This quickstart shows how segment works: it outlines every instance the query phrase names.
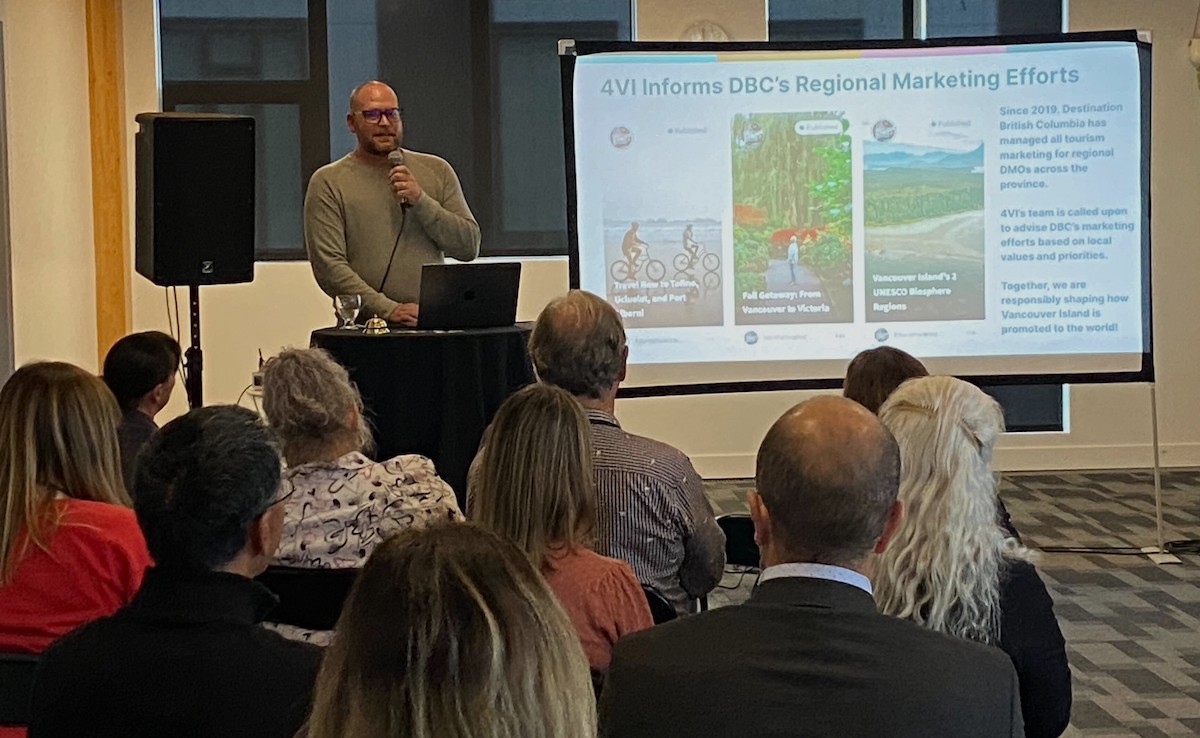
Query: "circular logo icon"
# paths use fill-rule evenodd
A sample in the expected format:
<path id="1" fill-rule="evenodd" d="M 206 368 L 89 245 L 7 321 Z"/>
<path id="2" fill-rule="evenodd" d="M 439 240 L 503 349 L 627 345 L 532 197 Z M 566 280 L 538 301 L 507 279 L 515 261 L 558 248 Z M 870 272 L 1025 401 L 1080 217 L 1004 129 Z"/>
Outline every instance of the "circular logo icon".
<path id="1" fill-rule="evenodd" d="M 757 343 L 759 339 L 758 334 L 754 331 L 748 331 L 744 337 L 745 342 L 749 345 L 753 345 Z"/>
<path id="2" fill-rule="evenodd" d="M 879 328 L 874 334 L 875 340 L 879 342 L 885 342 L 889 339 L 890 335 L 888 331 L 884 328 Z"/>
<path id="3" fill-rule="evenodd" d="M 632 142 L 632 133 L 627 127 L 619 126 L 613 129 L 610 134 L 610 141 L 613 146 L 620 149 L 628 147 Z"/>
<path id="4" fill-rule="evenodd" d="M 872 134 L 876 141 L 887 141 L 893 139 L 896 133 L 896 126 L 889 120 L 885 119 L 881 119 L 872 126 Z"/>

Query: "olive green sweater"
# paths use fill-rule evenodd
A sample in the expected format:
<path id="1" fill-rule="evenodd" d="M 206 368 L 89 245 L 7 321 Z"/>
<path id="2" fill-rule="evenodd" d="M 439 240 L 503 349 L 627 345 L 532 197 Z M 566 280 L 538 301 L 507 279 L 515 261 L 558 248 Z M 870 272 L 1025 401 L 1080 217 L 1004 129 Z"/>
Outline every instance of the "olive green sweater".
<path id="1" fill-rule="evenodd" d="M 368 163 L 350 154 L 319 169 L 311 178 L 305 198 L 304 219 L 306 249 L 317 283 L 331 297 L 342 294 L 362 295 L 361 318 L 386 317 L 401 302 L 418 302 L 422 264 L 443 262 L 446 255 L 467 262 L 478 256 L 481 232 L 465 200 L 457 176 L 449 164 L 438 156 L 404 150 L 405 163 L 423 191 L 423 196 L 404 213 L 394 197 L 388 181 L 390 165 Z M 403 231 L 389 272 L 386 267 L 403 221 Z M 386 270 L 387 282 L 381 286 Z"/>

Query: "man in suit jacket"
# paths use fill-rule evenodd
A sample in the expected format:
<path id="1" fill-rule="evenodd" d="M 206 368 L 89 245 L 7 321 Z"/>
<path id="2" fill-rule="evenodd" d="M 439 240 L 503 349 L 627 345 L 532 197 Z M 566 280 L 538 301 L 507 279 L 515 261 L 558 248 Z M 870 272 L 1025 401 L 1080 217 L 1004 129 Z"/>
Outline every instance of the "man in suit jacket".
<path id="1" fill-rule="evenodd" d="M 292 738 L 307 716 L 322 650 L 311 644 L 291 641 L 259 624 L 279 600 L 254 579 L 270 562 L 279 543 L 285 499 L 279 497 L 281 468 L 279 451 L 273 435 L 254 412 L 231 405 L 197 409 L 167 424 L 151 441 L 140 458 L 135 486 L 136 513 L 155 563 L 132 602 L 113 615 L 83 626 L 53 644 L 41 658 L 33 689 L 30 738 L 54 738 L 162 736 Z"/>
<path id="2" fill-rule="evenodd" d="M 756 487 L 748 498 L 764 569 L 759 586 L 746 604 L 715 610 L 628 636 L 617 644 L 601 702 L 601 734 L 621 738 L 644 736 L 908 736 L 926 738 L 937 736 L 1023 736 L 1017 679 L 1008 658 L 996 649 L 954 639 L 878 613 L 871 595 L 870 577 L 875 561 L 902 522 L 902 509 L 898 499 L 899 455 L 895 440 L 870 412 L 845 398 L 821 397 L 791 408 L 769 431 L 758 451 Z"/>

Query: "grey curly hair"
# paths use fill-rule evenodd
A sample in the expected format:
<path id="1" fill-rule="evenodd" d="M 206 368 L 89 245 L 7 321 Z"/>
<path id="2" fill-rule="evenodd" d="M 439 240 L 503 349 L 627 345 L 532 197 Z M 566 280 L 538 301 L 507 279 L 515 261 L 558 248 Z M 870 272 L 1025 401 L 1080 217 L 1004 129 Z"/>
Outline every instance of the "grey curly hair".
<path id="1" fill-rule="evenodd" d="M 293 464 L 293 457 L 314 455 L 335 445 L 353 441 L 361 451 L 371 445 L 370 429 L 363 415 L 363 402 L 346 369 L 321 348 L 287 349 L 266 362 L 263 371 L 263 408 L 269 422 L 284 442 L 284 456 Z M 358 420 L 357 427 L 349 426 L 353 411 Z"/>
<path id="2" fill-rule="evenodd" d="M 540 313 L 530 339 L 529 348 L 533 365 L 540 380 L 559 387 L 578 397 L 599 398 L 619 380 L 624 365 L 625 333 L 620 315 L 612 306 L 596 295 L 582 290 L 572 290 L 564 296 L 552 300 Z"/>

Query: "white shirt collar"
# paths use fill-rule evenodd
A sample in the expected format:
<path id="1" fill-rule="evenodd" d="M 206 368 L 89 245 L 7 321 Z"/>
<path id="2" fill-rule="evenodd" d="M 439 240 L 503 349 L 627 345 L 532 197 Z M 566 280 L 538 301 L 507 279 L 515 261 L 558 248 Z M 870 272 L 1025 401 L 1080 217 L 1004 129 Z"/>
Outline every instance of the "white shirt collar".
<path id="1" fill-rule="evenodd" d="M 873 596 L 873 591 L 869 578 L 858 572 L 843 567 L 811 563 L 788 563 L 769 567 L 763 570 L 759 583 L 778 578 L 800 577 L 821 579 L 839 582 L 854 586 Z"/>

